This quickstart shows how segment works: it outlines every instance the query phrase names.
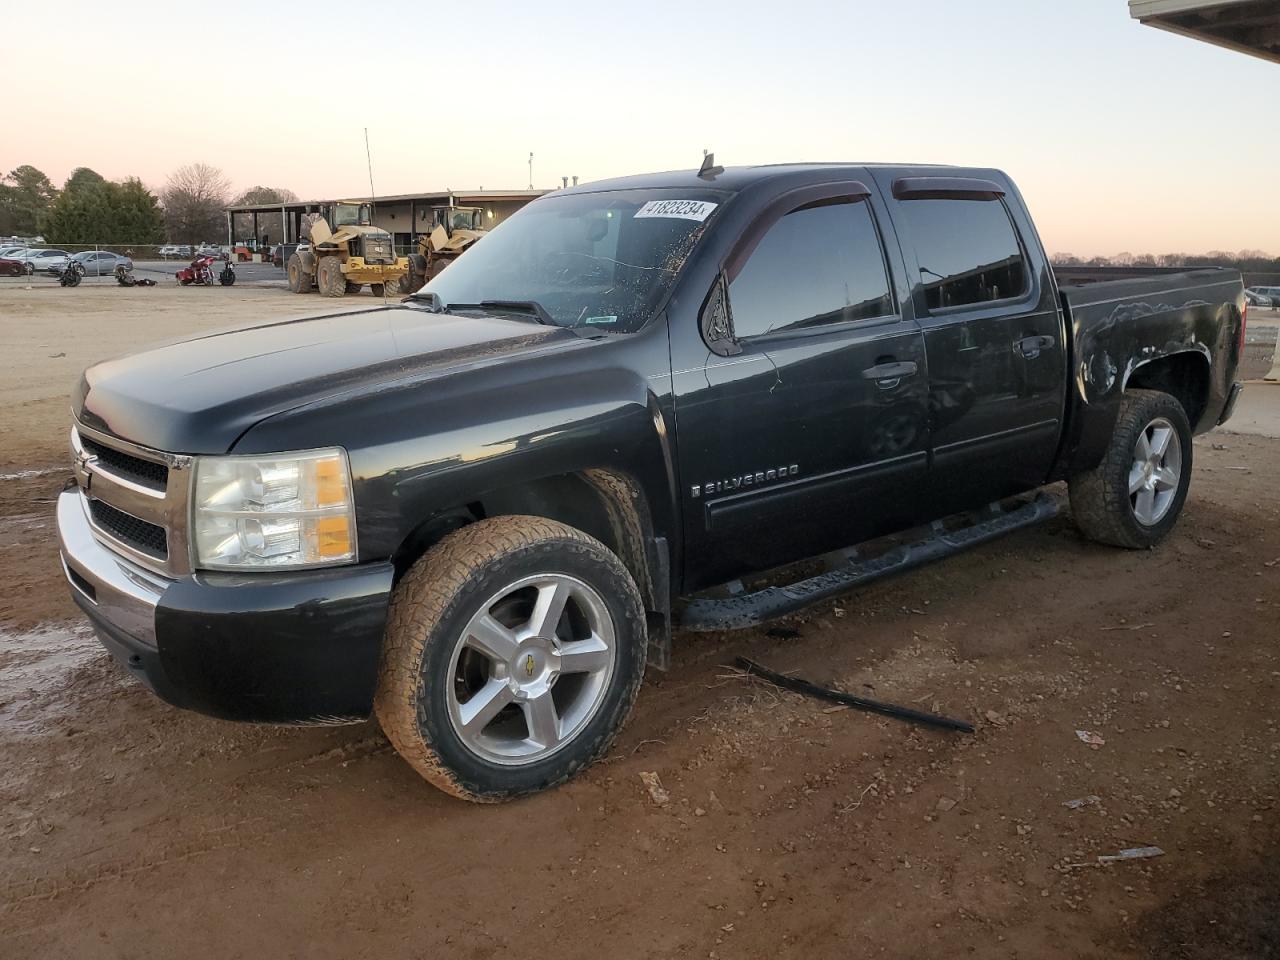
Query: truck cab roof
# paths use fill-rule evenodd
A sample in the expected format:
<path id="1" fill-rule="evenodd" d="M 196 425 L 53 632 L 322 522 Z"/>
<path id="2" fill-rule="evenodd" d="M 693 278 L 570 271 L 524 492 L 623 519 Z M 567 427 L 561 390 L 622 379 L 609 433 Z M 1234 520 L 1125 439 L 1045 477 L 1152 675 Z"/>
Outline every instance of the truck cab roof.
<path id="1" fill-rule="evenodd" d="M 874 170 L 944 173 L 955 176 L 972 175 L 990 175 L 1000 173 L 990 168 L 963 167 L 943 165 L 901 163 L 809 162 L 725 167 L 714 175 L 700 176 L 697 169 L 670 171 L 621 177 L 592 182 L 558 191 L 551 195 L 600 192 L 611 190 L 669 188 L 716 190 L 733 193 L 767 182 L 780 186 L 779 181 L 800 184 L 840 178 L 843 174 L 853 178 Z"/>

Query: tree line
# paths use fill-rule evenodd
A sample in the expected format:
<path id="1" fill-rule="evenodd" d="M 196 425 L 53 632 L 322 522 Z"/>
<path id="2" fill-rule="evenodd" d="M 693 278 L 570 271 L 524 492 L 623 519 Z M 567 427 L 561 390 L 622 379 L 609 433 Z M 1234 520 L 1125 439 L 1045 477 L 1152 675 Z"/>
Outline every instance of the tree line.
<path id="1" fill-rule="evenodd" d="M 1280 271 L 1280 257 L 1273 257 L 1264 251 L 1247 249 L 1236 252 L 1214 250 L 1204 254 L 1171 253 L 1156 255 L 1124 252 L 1111 256 L 1096 256 L 1089 258 L 1081 258 L 1069 253 L 1056 253 L 1051 255 L 1050 260 L 1056 266 L 1121 267 L 1147 266 L 1156 267 L 1190 267 L 1223 266 L 1254 272 Z"/>
<path id="2" fill-rule="evenodd" d="M 280 203 L 298 199 L 290 189 L 255 186 L 231 199 L 230 184 L 219 169 L 201 162 L 177 168 L 157 194 L 135 176 L 112 182 L 86 166 L 75 168 L 60 189 L 45 174 L 33 165 L 20 165 L 0 178 L 0 236 L 42 237 L 50 245 L 126 244 L 149 245 L 170 241 L 192 244 L 225 238 L 225 208 L 231 204 Z"/>

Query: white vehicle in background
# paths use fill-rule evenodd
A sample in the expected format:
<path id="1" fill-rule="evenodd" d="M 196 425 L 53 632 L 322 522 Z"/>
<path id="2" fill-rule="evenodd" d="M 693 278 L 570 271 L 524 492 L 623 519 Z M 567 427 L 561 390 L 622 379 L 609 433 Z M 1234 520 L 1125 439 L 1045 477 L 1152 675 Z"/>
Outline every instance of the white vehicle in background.
<path id="1" fill-rule="evenodd" d="M 1250 305 L 1275 308 L 1280 306 L 1280 286 L 1255 286 L 1246 288 L 1245 293 Z"/>
<path id="2" fill-rule="evenodd" d="M 166 244 L 159 248 L 158 253 L 162 258 L 167 259 L 172 256 L 177 256 L 179 253 L 179 246 L 175 244 Z"/>
<path id="3" fill-rule="evenodd" d="M 30 267 L 29 273 L 42 272 L 57 275 L 65 268 L 71 256 L 67 251 L 58 249 L 45 249 L 41 250 L 28 250 L 20 258 L 24 264 Z"/>

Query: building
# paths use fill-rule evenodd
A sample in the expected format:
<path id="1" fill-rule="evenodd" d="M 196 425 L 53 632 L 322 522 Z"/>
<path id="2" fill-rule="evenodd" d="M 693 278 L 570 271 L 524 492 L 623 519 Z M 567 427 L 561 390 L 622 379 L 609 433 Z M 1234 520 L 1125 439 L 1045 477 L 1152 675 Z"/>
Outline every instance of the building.
<path id="1" fill-rule="evenodd" d="M 486 227 L 495 226 L 532 200 L 549 191 L 543 190 L 480 190 L 468 192 L 447 191 L 386 196 L 374 200 L 373 224 L 393 234 L 395 246 L 403 253 L 415 246 L 418 235 L 430 232 L 434 224 L 434 211 L 442 207 L 455 206 L 478 207 L 483 210 Z M 310 200 L 281 203 L 237 205 L 226 209 L 228 246 L 247 243 L 254 248 L 263 244 L 294 243 L 302 239 L 304 217 L 316 212 L 332 200 Z M 344 197 L 336 199 L 370 202 L 368 197 Z"/>
<path id="2" fill-rule="evenodd" d="M 1142 23 L 1276 62 L 1280 62 L 1280 3 L 1275 0 L 1129 0 L 1130 15 Z"/>

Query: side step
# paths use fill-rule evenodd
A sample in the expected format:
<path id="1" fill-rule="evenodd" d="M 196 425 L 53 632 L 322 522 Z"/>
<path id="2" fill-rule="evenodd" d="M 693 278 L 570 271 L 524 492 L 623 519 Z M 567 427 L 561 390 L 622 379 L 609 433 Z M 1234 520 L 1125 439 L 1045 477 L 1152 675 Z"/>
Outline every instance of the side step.
<path id="1" fill-rule="evenodd" d="M 987 518 L 953 531 L 945 531 L 936 523 L 937 535 L 891 549 L 876 557 L 854 561 L 832 570 L 786 586 L 770 586 L 755 592 L 719 599 L 698 599 L 687 603 L 680 622 L 681 629 L 693 631 L 729 630 L 750 627 L 799 610 L 816 602 L 840 595 L 860 585 L 943 558 L 1053 517 L 1059 512 L 1058 501 L 1044 494 L 1040 495 L 1007 513 L 999 504 L 991 504 L 983 514 Z"/>

